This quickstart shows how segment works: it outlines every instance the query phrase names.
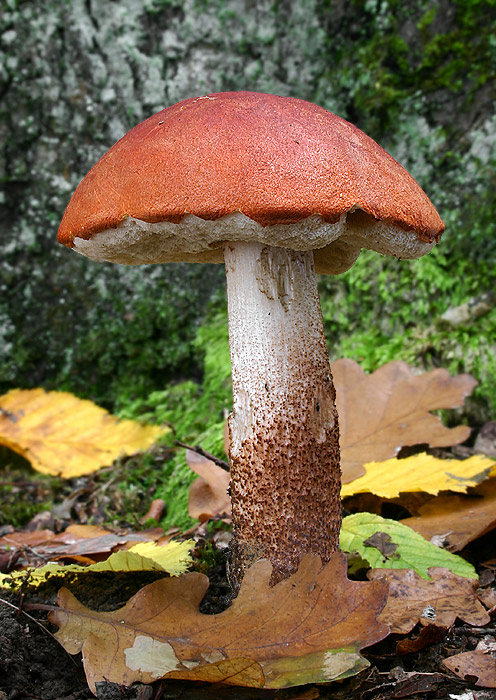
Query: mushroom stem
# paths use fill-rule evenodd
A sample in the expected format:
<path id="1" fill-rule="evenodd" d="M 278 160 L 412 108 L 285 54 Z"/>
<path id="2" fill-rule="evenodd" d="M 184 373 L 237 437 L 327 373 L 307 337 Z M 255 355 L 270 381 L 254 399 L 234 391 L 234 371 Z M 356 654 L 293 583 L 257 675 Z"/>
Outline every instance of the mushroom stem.
<path id="1" fill-rule="evenodd" d="M 295 573 L 303 553 L 317 553 L 325 563 L 338 548 L 341 519 L 340 488 L 339 435 L 334 391 L 325 339 L 312 251 L 297 251 L 255 243 L 237 242 L 226 244 L 225 251 L 233 389 L 233 411 L 229 419 L 233 540 L 229 576 L 234 590 L 238 589 L 246 569 L 258 558 L 268 558 L 273 566 L 272 584 Z"/>

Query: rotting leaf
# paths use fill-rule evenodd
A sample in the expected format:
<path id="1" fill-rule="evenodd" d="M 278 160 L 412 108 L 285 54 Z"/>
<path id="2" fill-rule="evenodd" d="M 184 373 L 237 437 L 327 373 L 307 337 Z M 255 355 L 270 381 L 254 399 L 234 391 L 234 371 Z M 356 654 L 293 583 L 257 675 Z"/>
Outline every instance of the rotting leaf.
<path id="1" fill-rule="evenodd" d="M 471 625 L 482 626 L 490 623 L 490 617 L 476 595 L 477 581 L 458 576 L 447 569 L 433 566 L 427 570 L 431 580 L 426 580 L 410 569 L 393 570 L 381 569 L 373 569 L 366 574 L 370 580 L 385 579 L 389 584 L 389 593 L 385 608 L 379 618 L 389 625 L 392 633 L 409 633 L 419 621 L 423 626 L 434 625 L 445 628 L 452 626 L 457 617 Z"/>
<path id="2" fill-rule="evenodd" d="M 387 597 L 387 585 L 384 581 L 364 582 L 350 581 L 346 575 L 346 558 L 337 552 L 323 568 L 318 557 L 305 555 L 296 574 L 272 587 L 268 586 L 273 568 L 267 560 L 257 561 L 245 575 L 238 596 L 227 610 L 216 615 L 203 615 L 197 610 L 208 586 L 207 576 L 191 573 L 175 579 L 162 579 L 143 588 L 122 609 L 111 612 L 93 612 L 78 602 L 68 590 L 62 589 L 57 600 L 60 607 L 50 614 L 50 621 L 59 626 L 58 639 L 70 654 L 82 651 L 89 687 L 95 692 L 95 683 L 104 679 L 124 685 L 139 681 L 145 683 L 167 677 L 273 689 L 333 680 L 353 675 L 369 664 L 358 651 L 384 638 L 388 632 L 387 625 L 376 621 Z"/>
<path id="3" fill-rule="evenodd" d="M 394 558 L 399 559 L 399 554 L 395 551 L 399 545 L 391 541 L 391 536 L 384 532 L 376 532 L 364 541 L 363 544 L 368 547 L 375 547 L 381 552 L 386 559 Z"/>
<path id="4" fill-rule="evenodd" d="M 88 474 L 110 464 L 119 456 L 131 454 L 141 449 L 146 449 L 170 429 L 156 426 L 146 426 L 130 420 L 120 420 L 92 402 L 65 392 L 47 392 L 39 388 L 31 390 L 13 390 L 0 398 L 0 443 L 29 460 L 34 468 L 43 473 L 68 478 Z"/>
<path id="5" fill-rule="evenodd" d="M 368 376 L 355 361 L 341 358 L 330 365 L 336 389 L 336 403 L 340 425 L 340 437 L 343 483 L 353 481 L 364 474 L 364 464 L 374 461 L 379 462 L 395 457 L 402 446 L 427 443 L 433 448 L 461 443 L 469 437 L 470 429 L 464 425 L 449 429 L 442 425 L 440 418 L 429 412 L 436 409 L 459 407 L 478 382 L 469 375 L 450 376 L 446 370 L 440 368 L 417 376 L 404 362 L 390 362 Z"/>
<path id="6" fill-rule="evenodd" d="M 401 656 L 402 655 L 418 652 L 426 646 L 436 643 L 442 640 L 446 634 L 447 628 L 438 626 L 434 624 L 429 624 L 420 628 L 420 631 L 417 636 L 411 638 L 407 637 L 398 641 L 396 645 L 396 654 Z"/>

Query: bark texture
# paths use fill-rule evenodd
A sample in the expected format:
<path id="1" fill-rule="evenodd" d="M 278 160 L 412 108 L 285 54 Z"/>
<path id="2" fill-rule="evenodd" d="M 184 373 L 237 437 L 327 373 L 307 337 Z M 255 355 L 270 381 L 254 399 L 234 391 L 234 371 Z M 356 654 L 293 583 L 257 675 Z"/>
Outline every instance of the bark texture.
<path id="1" fill-rule="evenodd" d="M 225 249 L 233 388 L 233 411 L 229 421 L 230 436 L 231 491 L 234 530 L 230 576 L 234 589 L 238 588 L 245 571 L 257 558 L 269 558 L 273 566 L 273 584 L 295 572 L 303 553 L 318 554 L 325 563 L 338 548 L 341 517 L 340 492 L 339 436 L 335 397 L 324 334 L 312 253 L 265 246 L 257 243 L 227 244 Z"/>

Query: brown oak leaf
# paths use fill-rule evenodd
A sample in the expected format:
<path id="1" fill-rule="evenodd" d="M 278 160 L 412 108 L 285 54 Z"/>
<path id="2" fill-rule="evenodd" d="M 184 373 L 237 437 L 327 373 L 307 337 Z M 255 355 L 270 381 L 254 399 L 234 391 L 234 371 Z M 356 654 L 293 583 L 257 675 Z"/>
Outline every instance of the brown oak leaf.
<path id="1" fill-rule="evenodd" d="M 492 688 L 496 688 L 496 655 L 477 649 L 475 650 L 454 655 L 447 659 L 443 660 L 443 664 L 460 678 L 473 677 L 477 678 L 475 685 L 482 687 Z"/>
<path id="2" fill-rule="evenodd" d="M 336 404 L 339 417 L 343 484 L 364 475 L 363 465 L 371 461 L 379 462 L 395 457 L 403 445 L 428 444 L 433 448 L 461 443 L 469 437 L 470 429 L 464 425 L 449 429 L 445 427 L 438 416 L 433 415 L 430 411 L 442 408 L 453 408 L 461 405 L 477 383 L 470 375 L 459 375 L 452 378 L 445 369 L 438 369 L 416 376 L 407 364 L 397 361 L 391 362 L 368 375 L 353 360 L 341 359 L 330 364 L 336 390 Z"/>
<path id="3" fill-rule="evenodd" d="M 379 618 L 389 625 L 392 633 L 409 633 L 419 621 L 423 625 L 435 625 L 439 627 L 447 628 L 451 626 L 457 617 L 471 625 L 484 625 L 490 623 L 490 617 L 476 595 L 477 580 L 465 578 L 454 574 L 446 568 L 432 567 L 428 569 L 431 580 L 423 579 L 411 569 L 373 569 L 367 573 L 369 580 L 387 579 L 389 586 L 389 592 L 386 604 Z"/>
<path id="4" fill-rule="evenodd" d="M 60 591 L 58 601 L 59 606 L 50 615 L 50 621 L 59 626 L 58 639 L 69 653 L 82 653 L 89 686 L 94 691 L 96 682 L 105 679 L 125 686 L 136 682 L 149 683 L 161 678 L 186 679 L 253 687 L 280 688 L 343 678 L 356 673 L 369 664 L 358 651 L 384 638 L 389 632 L 386 623 L 376 620 L 388 596 L 386 581 L 361 582 L 351 581 L 346 577 L 346 559 L 337 552 L 323 568 L 318 557 L 306 554 L 294 575 L 270 588 L 269 583 L 272 571 L 268 560 L 257 561 L 246 574 L 238 596 L 227 610 L 215 615 L 203 615 L 197 610 L 208 586 L 208 577 L 198 573 L 189 573 L 179 577 L 161 579 L 143 588 L 121 609 L 111 612 L 95 612 L 82 605 L 66 588 Z"/>
<path id="5" fill-rule="evenodd" d="M 451 551 L 458 551 L 464 548 L 467 544 L 490 531 L 496 527 L 496 478 L 491 478 L 471 490 L 471 495 L 461 494 L 440 496 L 427 502 L 418 509 L 418 515 L 401 521 L 428 539 L 439 535 L 448 544 Z"/>

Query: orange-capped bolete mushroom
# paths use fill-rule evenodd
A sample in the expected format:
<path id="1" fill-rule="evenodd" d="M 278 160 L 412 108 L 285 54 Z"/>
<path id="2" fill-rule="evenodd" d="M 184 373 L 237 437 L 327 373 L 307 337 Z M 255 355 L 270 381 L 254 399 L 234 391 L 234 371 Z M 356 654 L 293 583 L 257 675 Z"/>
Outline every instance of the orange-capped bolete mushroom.
<path id="1" fill-rule="evenodd" d="M 414 259 L 428 253 L 445 228 L 433 205 L 415 180 L 380 146 L 353 125 L 314 104 L 294 98 L 246 92 L 219 93 L 186 100 L 161 111 L 132 129 L 104 155 L 78 186 L 66 210 L 58 234 L 59 242 L 93 259 L 133 265 L 179 261 L 226 263 L 229 323 L 234 403 L 229 422 L 233 541 L 229 576 L 236 590 L 247 567 L 257 558 L 268 557 L 274 566 L 273 583 L 294 573 L 304 552 L 318 554 L 325 563 L 338 548 L 341 519 L 339 437 L 335 400 L 317 288 L 316 272 L 338 275 L 353 265 L 363 247 L 400 258 Z"/>

